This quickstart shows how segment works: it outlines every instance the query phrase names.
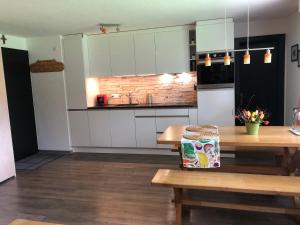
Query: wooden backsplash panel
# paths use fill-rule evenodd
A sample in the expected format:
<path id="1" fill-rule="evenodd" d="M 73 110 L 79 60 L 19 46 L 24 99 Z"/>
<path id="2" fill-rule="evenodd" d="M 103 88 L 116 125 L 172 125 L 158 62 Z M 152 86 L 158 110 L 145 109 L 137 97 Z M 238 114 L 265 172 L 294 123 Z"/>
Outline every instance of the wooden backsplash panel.
<path id="1" fill-rule="evenodd" d="M 169 83 L 162 81 L 163 75 L 143 76 L 134 76 L 114 77 L 110 77 L 96 78 L 97 84 L 99 88 L 101 94 L 107 94 L 109 104 L 128 104 L 128 99 L 127 95 L 129 91 L 133 91 L 133 103 L 140 103 L 138 104 L 146 103 L 146 96 L 149 92 L 153 97 L 153 103 L 193 103 L 197 101 L 197 95 L 193 85 L 197 83 L 195 74 L 190 74 L 190 81 L 182 82 L 181 81 L 178 75 L 174 75 L 167 77 L 172 81 Z M 111 98 L 111 94 L 121 94 L 120 98 L 115 99 Z"/>

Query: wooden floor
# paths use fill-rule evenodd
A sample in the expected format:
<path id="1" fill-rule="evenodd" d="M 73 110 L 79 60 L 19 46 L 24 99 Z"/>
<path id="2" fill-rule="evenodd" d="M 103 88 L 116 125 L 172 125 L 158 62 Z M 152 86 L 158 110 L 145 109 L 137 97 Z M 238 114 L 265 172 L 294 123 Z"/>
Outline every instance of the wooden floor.
<path id="1" fill-rule="evenodd" d="M 16 218 L 20 218 L 72 225 L 173 225 L 175 217 L 172 201 L 173 193 L 171 189 L 150 186 L 151 179 L 158 168 L 178 168 L 178 161 L 176 156 L 165 156 L 133 155 L 87 154 L 74 153 L 64 156 L 36 170 L 30 171 L 18 171 L 17 178 L 4 183 L 0 185 L 0 225 L 6 225 Z M 281 215 L 265 214 L 216 209 L 194 208 L 184 214 L 183 224 L 198 225 L 270 225 L 296 225 L 292 218 Z M 234 194 L 227 195 L 204 192 L 200 193 L 195 194 L 206 198 L 217 197 L 229 201 L 238 201 L 270 202 L 274 204 L 290 204 L 290 199 L 284 199 L 267 196 L 240 195 Z"/>

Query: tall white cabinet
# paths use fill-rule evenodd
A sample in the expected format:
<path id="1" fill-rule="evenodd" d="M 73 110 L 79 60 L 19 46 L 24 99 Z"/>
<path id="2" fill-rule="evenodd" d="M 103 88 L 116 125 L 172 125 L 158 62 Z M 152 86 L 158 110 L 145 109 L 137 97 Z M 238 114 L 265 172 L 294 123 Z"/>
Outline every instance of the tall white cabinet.
<path id="1" fill-rule="evenodd" d="M 4 75 L 1 50 L 0 51 L 0 131 L 1 135 L 0 142 L 0 182 L 1 182 L 7 179 L 16 175 L 15 170 L 15 163 L 14 161 L 13 150 L 11 132 L 9 115 L 6 91 Z"/>
<path id="2" fill-rule="evenodd" d="M 67 103 L 68 109 L 85 109 L 87 106 L 86 96 L 85 81 L 85 75 L 88 74 L 88 71 L 86 63 L 87 61 L 87 53 L 85 43 L 85 37 L 80 34 L 75 35 L 69 35 L 64 37 L 62 41 L 63 41 L 63 57 L 65 69 L 64 70 L 66 86 L 67 94 Z"/>
<path id="3" fill-rule="evenodd" d="M 198 102 L 198 124 L 211 124 L 221 126 L 229 126 L 234 125 L 235 121 L 234 115 L 235 111 L 235 96 L 233 88 L 226 88 L 222 89 L 202 89 L 198 90 L 197 94 Z"/>

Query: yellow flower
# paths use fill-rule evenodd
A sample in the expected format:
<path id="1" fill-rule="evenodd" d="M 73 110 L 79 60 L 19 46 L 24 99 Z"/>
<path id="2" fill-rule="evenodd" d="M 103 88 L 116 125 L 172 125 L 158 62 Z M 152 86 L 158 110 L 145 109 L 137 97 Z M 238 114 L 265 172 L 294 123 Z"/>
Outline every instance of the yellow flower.
<path id="1" fill-rule="evenodd" d="M 252 117 L 255 117 L 256 116 L 256 112 L 253 112 L 252 115 Z"/>
<path id="2" fill-rule="evenodd" d="M 248 116 L 246 117 L 250 117 L 251 115 L 250 111 L 247 111 L 246 115 Z"/>
<path id="3" fill-rule="evenodd" d="M 261 113 L 259 117 L 261 119 L 265 118 L 264 117 L 264 113 Z"/>
<path id="4" fill-rule="evenodd" d="M 254 121 L 257 119 L 253 118 L 251 120 L 252 122 L 256 122 Z"/>

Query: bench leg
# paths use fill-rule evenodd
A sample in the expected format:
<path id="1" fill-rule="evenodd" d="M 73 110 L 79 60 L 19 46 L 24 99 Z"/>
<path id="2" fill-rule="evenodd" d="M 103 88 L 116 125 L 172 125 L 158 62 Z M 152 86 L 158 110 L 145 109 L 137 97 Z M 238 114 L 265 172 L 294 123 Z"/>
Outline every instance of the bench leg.
<path id="1" fill-rule="evenodd" d="M 178 188 L 174 188 L 175 200 L 176 217 L 176 222 L 175 224 L 177 225 L 181 225 L 182 223 L 182 189 Z"/>
<path id="2" fill-rule="evenodd" d="M 300 165 L 300 150 L 298 149 L 296 149 L 293 154 L 292 154 L 290 159 L 288 163 L 288 167 L 289 175 L 291 176 L 295 176 L 297 174 L 297 170 Z M 294 207 L 298 209 L 300 209 L 300 198 L 299 196 L 295 196 L 294 199 Z M 295 218 L 298 223 L 299 225 L 300 223 L 300 215 L 297 215 Z"/>

